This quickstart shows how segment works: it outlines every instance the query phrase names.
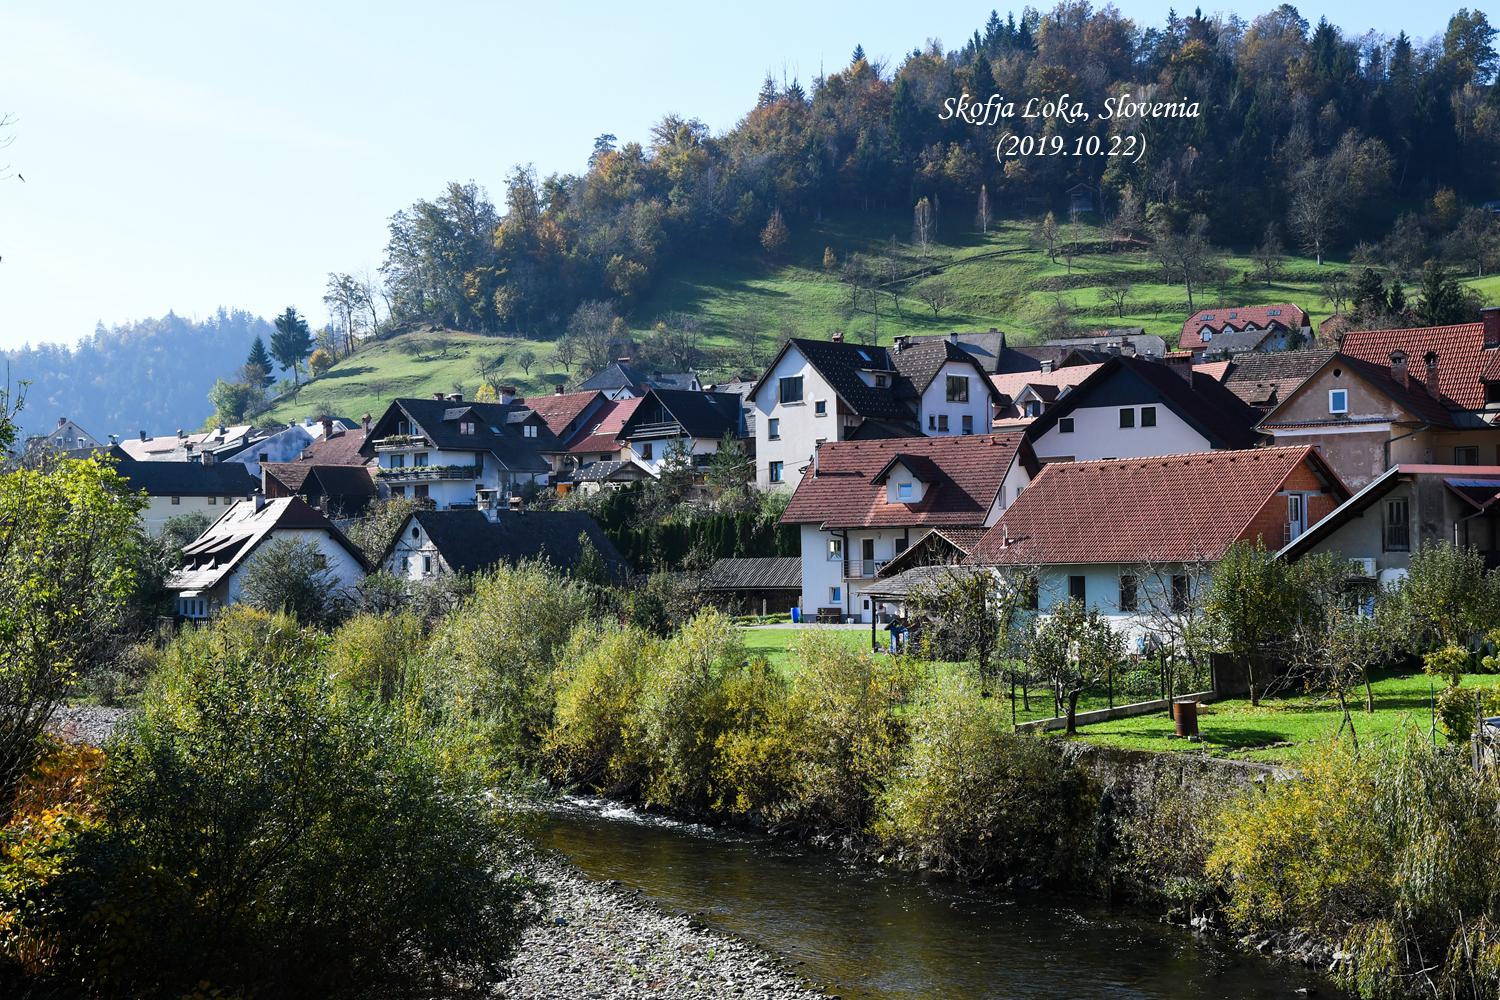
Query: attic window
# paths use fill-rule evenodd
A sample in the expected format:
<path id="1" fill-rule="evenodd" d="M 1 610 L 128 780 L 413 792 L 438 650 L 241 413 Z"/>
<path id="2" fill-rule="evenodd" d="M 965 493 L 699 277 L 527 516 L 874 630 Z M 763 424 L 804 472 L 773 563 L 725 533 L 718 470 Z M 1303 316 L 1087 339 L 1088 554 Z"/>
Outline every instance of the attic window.
<path id="1" fill-rule="evenodd" d="M 867 362 L 873 362 L 873 360 L 868 352 L 862 349 L 860 349 L 858 353 Z"/>
<path id="2" fill-rule="evenodd" d="M 1201 333 L 1201 340 L 1207 341 L 1212 338 L 1213 332 L 1211 328 L 1205 327 Z"/>
<path id="3" fill-rule="evenodd" d="M 875 386 L 881 388 L 887 387 L 888 381 L 886 375 L 877 374 L 875 377 Z"/>
<path id="4" fill-rule="evenodd" d="M 475 426 L 475 422 L 471 420 L 461 420 L 458 425 L 460 435 L 472 435 L 476 433 Z"/>
<path id="5" fill-rule="evenodd" d="M 1344 389 L 1334 389 L 1329 391 L 1329 412 L 1332 414 L 1348 414 L 1348 402 L 1347 400 L 1348 390 Z"/>
<path id="6" fill-rule="evenodd" d="M 1282 314 L 1282 310 L 1278 309 L 1273 309 L 1268 311 L 1268 316 L 1278 316 Z"/>
<path id="7" fill-rule="evenodd" d="M 529 438 L 536 438 L 538 435 L 538 429 L 536 425 L 532 424 L 523 425 L 523 436 Z"/>
<path id="8" fill-rule="evenodd" d="M 416 539 L 420 537 L 420 532 L 418 527 L 414 526 L 412 529 L 411 534 L 413 539 Z"/>
<path id="9" fill-rule="evenodd" d="M 1211 321 L 1215 319 L 1215 314 L 1205 314 L 1202 318 L 1206 321 Z"/>
<path id="10" fill-rule="evenodd" d="M 946 380 L 947 402 L 967 402 L 969 398 L 969 379 L 965 376 L 948 375 Z"/>
<path id="11" fill-rule="evenodd" d="M 900 483 L 898 486 L 898 499 L 904 502 L 912 500 L 913 483 Z"/>
<path id="12" fill-rule="evenodd" d="M 1228 316 L 1229 319 L 1233 319 L 1237 318 L 1237 312 L 1231 312 Z"/>

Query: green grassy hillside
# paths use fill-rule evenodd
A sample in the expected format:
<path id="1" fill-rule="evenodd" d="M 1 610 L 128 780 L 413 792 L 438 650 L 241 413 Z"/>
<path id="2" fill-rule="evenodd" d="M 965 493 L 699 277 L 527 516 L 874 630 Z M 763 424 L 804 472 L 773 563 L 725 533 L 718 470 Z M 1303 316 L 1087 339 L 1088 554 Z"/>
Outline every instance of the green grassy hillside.
<path id="1" fill-rule="evenodd" d="M 1175 343 L 1189 308 L 1181 285 L 1166 285 L 1144 252 L 1095 252 L 1053 262 L 1037 247 L 1032 219 L 997 220 L 987 235 L 968 230 L 944 235 L 923 255 L 909 244 L 910 218 L 870 214 L 851 219 L 794 225 L 792 239 L 780 262 L 752 253 L 675 261 L 668 275 L 628 319 L 637 337 L 646 338 L 657 316 L 675 310 L 698 317 L 704 324 L 710 361 L 701 367 L 708 379 L 728 376 L 746 364 L 745 329 L 758 329 L 759 358 L 783 335 L 825 338 L 835 331 L 861 341 L 889 344 L 896 335 L 999 328 L 1016 335 L 1017 343 L 1036 341 L 1048 313 L 1065 306 L 1077 332 L 1136 325 Z M 482 357 L 504 356 L 503 379 L 525 395 L 547 392 L 577 376 L 549 362 L 551 343 L 436 331 L 409 334 L 365 347 L 272 409 L 271 418 L 289 420 L 324 410 L 351 417 L 380 412 L 392 397 L 462 390 L 472 395 L 482 382 L 475 365 Z M 1255 268 L 1244 247 L 1224 258 L 1231 276 L 1225 285 L 1195 289 L 1196 308 L 1292 301 L 1309 311 L 1315 324 L 1332 313 L 1319 288 L 1329 274 L 1350 266 L 1333 260 L 1319 268 L 1312 261 L 1289 256 L 1285 272 L 1272 286 L 1242 278 Z M 839 280 L 841 264 L 856 252 L 875 262 L 887 261 L 897 277 L 918 276 L 896 284 L 899 294 L 880 293 L 878 315 L 865 292 L 853 306 L 849 286 Z M 1115 275 L 1125 273 L 1133 285 L 1121 316 L 1103 293 Z M 922 286 L 935 280 L 946 284 L 952 302 L 935 311 L 919 297 Z M 1466 280 L 1493 301 L 1500 300 L 1500 276 Z M 1110 244 L 1097 230 L 1084 227 L 1081 241 L 1099 251 Z M 525 374 L 515 360 L 528 347 L 540 360 Z M 839 264 L 831 273 L 823 268 L 824 251 L 831 248 Z M 423 346 L 410 355 L 413 339 Z"/>

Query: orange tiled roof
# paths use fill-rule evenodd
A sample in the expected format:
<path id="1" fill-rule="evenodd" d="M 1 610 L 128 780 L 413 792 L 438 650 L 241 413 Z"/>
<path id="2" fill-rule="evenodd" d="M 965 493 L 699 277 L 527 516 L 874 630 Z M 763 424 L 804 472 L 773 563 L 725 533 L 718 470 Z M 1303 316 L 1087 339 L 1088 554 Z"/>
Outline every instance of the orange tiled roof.
<path id="1" fill-rule="evenodd" d="M 553 433 L 562 436 L 568 433 L 569 425 L 593 403 L 601 397 L 603 393 L 594 391 L 538 396 L 527 399 L 524 405 L 538 414 Z"/>
<path id="2" fill-rule="evenodd" d="M 607 400 L 566 445 L 566 451 L 577 454 L 606 453 L 617 450 L 620 446 L 618 436 L 627 421 L 639 405 L 644 396 L 620 400 Z"/>
<path id="3" fill-rule="evenodd" d="M 1350 497 L 1347 489 L 1311 446 L 1263 448 L 1132 459 L 1048 464 L 991 529 L 970 558 L 972 562 L 1010 564 L 1182 562 L 1218 558 L 1229 545 L 1246 535 L 1257 515 L 1300 465 L 1306 464 L 1331 487 L 1339 502 Z"/>
<path id="4" fill-rule="evenodd" d="M 1410 381 L 1413 386 L 1426 387 L 1427 371 L 1424 359 L 1428 352 L 1436 352 L 1439 383 L 1439 397 L 1448 408 L 1474 411 L 1484 409 L 1485 389 L 1483 383 L 1486 379 L 1500 379 L 1500 352 L 1485 349 L 1483 322 L 1448 326 L 1387 330 L 1367 330 L 1351 331 L 1345 334 L 1340 349 L 1343 354 L 1389 369 L 1391 352 L 1399 350 L 1406 354 Z"/>
<path id="5" fill-rule="evenodd" d="M 1294 304 L 1282 303 L 1269 305 L 1205 309 L 1198 312 L 1184 323 L 1179 344 L 1179 349 L 1197 349 L 1211 346 L 1211 341 L 1206 343 L 1201 338 L 1201 330 L 1206 326 L 1216 334 L 1244 331 L 1252 323 L 1259 329 L 1264 330 L 1273 322 L 1293 330 L 1310 324 L 1306 312 Z"/>
<path id="6" fill-rule="evenodd" d="M 1021 433 L 830 442 L 818 451 L 817 474 L 805 474 L 780 521 L 787 524 L 816 523 L 829 528 L 935 525 L 982 527 L 1019 449 L 1022 462 L 1034 470 L 1037 463 Z M 908 464 L 922 464 L 925 480 L 935 466 L 937 483 L 928 486 L 921 501 L 911 504 L 886 502 L 886 487 L 871 482 L 897 455 L 910 457 Z"/>

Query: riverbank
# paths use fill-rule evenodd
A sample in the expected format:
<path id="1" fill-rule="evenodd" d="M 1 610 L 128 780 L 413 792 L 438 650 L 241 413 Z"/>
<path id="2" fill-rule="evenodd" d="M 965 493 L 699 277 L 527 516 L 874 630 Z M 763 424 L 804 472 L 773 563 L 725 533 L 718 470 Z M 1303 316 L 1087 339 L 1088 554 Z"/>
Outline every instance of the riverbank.
<path id="1" fill-rule="evenodd" d="M 495 996 L 507 998 L 599 998 L 603 1000 L 634 998 L 733 998 L 739 1000 L 827 1000 L 760 950 L 742 941 L 705 927 L 690 914 L 669 915 L 618 882 L 595 882 L 561 859 L 544 861 L 538 875 L 553 888 L 545 919 L 526 933 L 511 976 L 496 986 Z"/>

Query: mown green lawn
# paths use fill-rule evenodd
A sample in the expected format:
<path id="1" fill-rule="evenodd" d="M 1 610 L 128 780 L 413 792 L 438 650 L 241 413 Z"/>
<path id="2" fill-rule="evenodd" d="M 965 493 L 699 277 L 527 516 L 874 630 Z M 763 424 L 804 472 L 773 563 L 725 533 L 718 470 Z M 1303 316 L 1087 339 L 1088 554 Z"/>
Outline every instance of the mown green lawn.
<path id="1" fill-rule="evenodd" d="M 1325 693 L 1291 692 L 1263 700 L 1258 708 L 1245 699 L 1234 699 L 1200 706 L 1201 744 L 1173 738 L 1174 728 L 1164 713 L 1099 723 L 1080 730 L 1080 738 L 1093 743 L 1164 752 L 1206 753 L 1215 756 L 1274 762 L 1296 762 L 1318 742 L 1337 738 L 1350 739 L 1347 729 L 1339 736 L 1342 712 L 1335 698 Z M 1372 715 L 1365 713 L 1362 688 L 1350 705 L 1356 736 L 1361 742 L 1411 727 L 1425 735 L 1432 729 L 1432 695 L 1442 690 L 1443 682 L 1420 673 L 1380 675 L 1372 684 L 1376 712 Z M 1495 675 L 1466 675 L 1464 686 L 1490 686 L 1500 682 Z M 1447 739 L 1439 725 L 1436 739 Z"/>

